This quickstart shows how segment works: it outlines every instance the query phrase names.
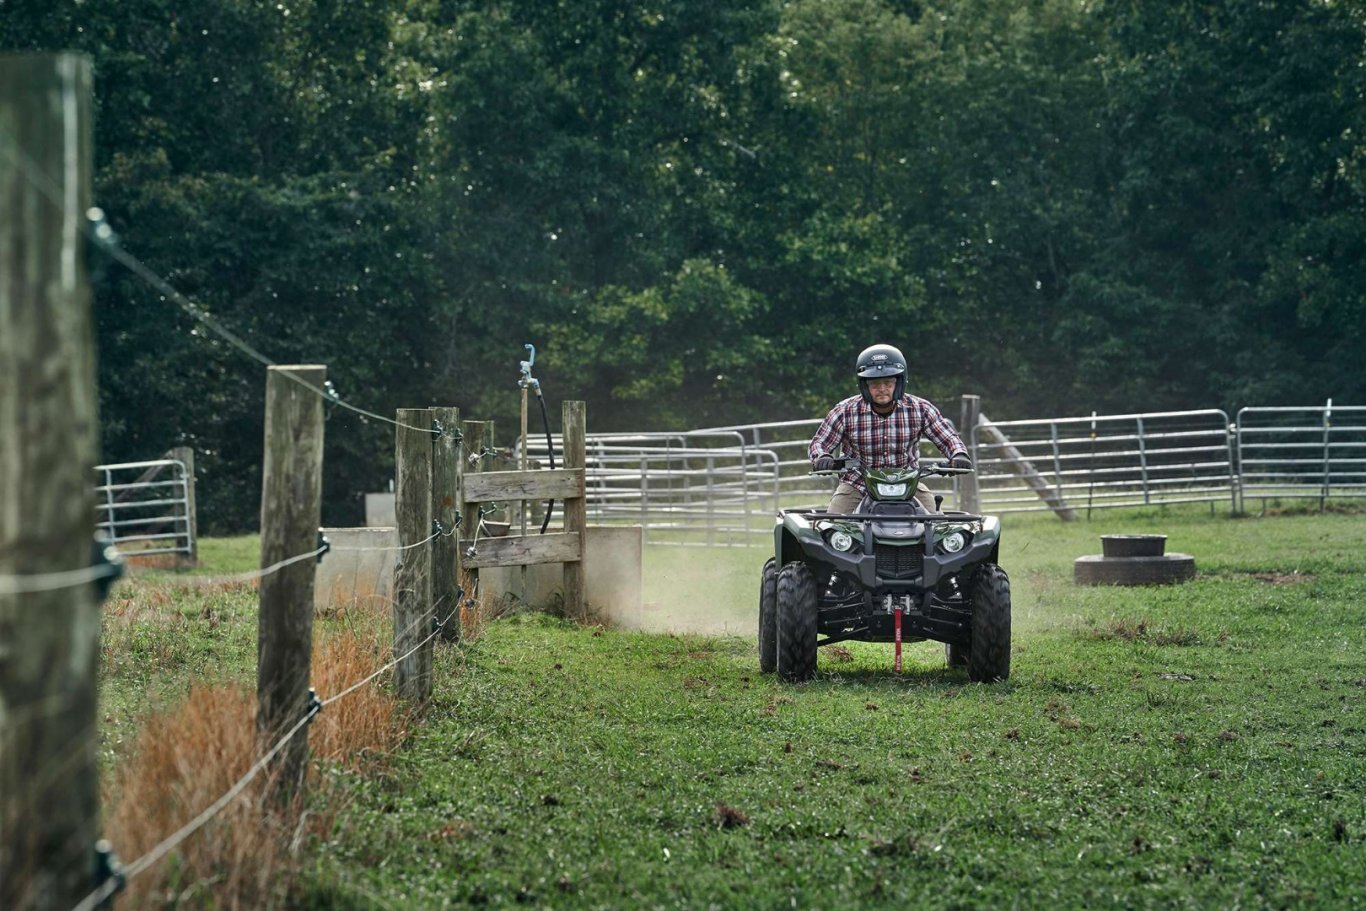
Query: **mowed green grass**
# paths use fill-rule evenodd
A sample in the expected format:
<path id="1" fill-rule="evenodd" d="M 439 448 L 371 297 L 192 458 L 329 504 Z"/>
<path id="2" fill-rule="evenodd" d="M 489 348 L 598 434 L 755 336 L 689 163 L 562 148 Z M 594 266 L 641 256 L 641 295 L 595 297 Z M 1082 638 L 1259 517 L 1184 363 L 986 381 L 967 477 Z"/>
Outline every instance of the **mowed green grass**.
<path id="1" fill-rule="evenodd" d="M 1047 516 L 1007 517 L 1002 560 L 1011 575 L 1015 608 L 1014 669 L 1009 683 L 983 687 L 944 667 L 940 645 L 909 645 L 905 673 L 892 674 L 890 646 L 855 643 L 822 653 L 818 680 L 792 687 L 758 672 L 752 628 L 763 549 L 649 548 L 646 583 L 651 621 L 738 630 L 736 635 L 652 634 L 580 627 L 545 616 L 515 616 L 491 625 L 478 643 L 438 653 L 435 701 L 384 775 L 351 781 L 353 801 L 335 832 L 315 843 L 299 905 L 345 908 L 540 906 L 596 908 L 1360 907 L 1366 900 L 1366 515 L 1309 513 L 1238 519 L 1194 509 L 1107 514 L 1066 526 Z M 1195 555 L 1201 575 L 1188 585 L 1157 588 L 1078 588 L 1070 582 L 1073 558 L 1100 550 L 1100 533 L 1168 533 L 1168 549 Z"/>

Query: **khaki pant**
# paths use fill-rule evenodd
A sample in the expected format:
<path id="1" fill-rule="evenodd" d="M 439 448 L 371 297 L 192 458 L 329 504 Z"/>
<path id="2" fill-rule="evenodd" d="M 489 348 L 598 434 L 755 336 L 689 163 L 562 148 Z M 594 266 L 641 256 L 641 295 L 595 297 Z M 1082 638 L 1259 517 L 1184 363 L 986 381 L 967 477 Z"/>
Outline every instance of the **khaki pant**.
<path id="1" fill-rule="evenodd" d="M 841 482 L 836 489 L 827 510 L 831 514 L 842 515 L 854 514 L 863 496 L 863 492 L 849 484 Z M 917 489 L 916 500 L 929 512 L 936 512 L 933 493 L 922 483 Z"/>

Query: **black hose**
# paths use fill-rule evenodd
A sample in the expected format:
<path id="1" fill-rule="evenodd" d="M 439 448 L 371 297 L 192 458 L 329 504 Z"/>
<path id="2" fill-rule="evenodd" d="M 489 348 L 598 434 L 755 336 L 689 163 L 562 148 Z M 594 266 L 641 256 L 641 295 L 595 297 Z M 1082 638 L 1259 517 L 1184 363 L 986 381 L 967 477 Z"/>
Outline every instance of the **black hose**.
<path id="1" fill-rule="evenodd" d="M 547 447 L 549 462 L 549 468 L 553 470 L 555 465 L 551 432 L 544 397 L 538 386 L 537 391 L 547 442 Z M 546 511 L 539 534 L 544 534 L 548 526 L 553 510 L 555 499 L 548 500 Z"/>

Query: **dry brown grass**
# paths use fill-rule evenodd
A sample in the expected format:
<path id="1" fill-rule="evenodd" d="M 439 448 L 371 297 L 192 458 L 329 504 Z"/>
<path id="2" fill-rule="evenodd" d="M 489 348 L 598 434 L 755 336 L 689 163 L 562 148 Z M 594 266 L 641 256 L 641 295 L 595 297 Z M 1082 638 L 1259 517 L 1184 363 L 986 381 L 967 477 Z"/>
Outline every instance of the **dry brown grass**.
<path id="1" fill-rule="evenodd" d="M 309 746 L 315 759 L 353 769 L 362 768 L 367 761 L 382 758 L 399 745 L 407 718 L 404 706 L 382 685 L 386 677 L 382 675 L 373 682 L 328 705 L 310 726 Z M 380 657 L 386 644 L 354 633 L 343 633 L 314 644 L 312 681 L 320 697 L 325 699 L 342 691 L 373 673 L 383 662 Z"/>
<path id="2" fill-rule="evenodd" d="M 113 807 L 106 831 L 125 861 L 138 858 L 226 793 L 249 769 L 260 754 L 255 731 L 256 696 L 245 685 L 196 685 L 178 708 L 147 717 L 128 759 L 117 767 L 108 786 Z M 284 807 L 267 798 L 271 783 L 263 772 L 211 822 L 181 844 L 172 854 L 130 881 L 128 891 L 118 899 L 120 908 L 152 908 L 181 902 L 227 909 L 269 909 L 283 906 L 296 869 L 296 852 L 305 823 L 298 800 Z M 383 688 L 384 676 L 329 705 L 307 729 L 314 760 L 355 768 L 386 756 L 400 743 L 406 717 L 397 700 Z M 388 659 L 380 638 L 348 631 L 323 639 L 313 650 L 313 679 L 321 699 L 333 695 L 371 674 Z M 327 792 L 327 776 L 310 775 L 313 797 L 306 823 L 313 830 L 331 825 L 341 797 Z"/>
<path id="3" fill-rule="evenodd" d="M 179 708 L 147 718 L 129 760 L 119 767 L 110 786 L 115 798 L 107 832 L 125 860 L 140 857 L 224 794 L 249 769 L 256 757 L 255 698 L 244 686 L 194 686 Z M 272 809 L 261 800 L 267 782 L 258 778 L 206 827 L 182 843 L 173 855 L 132 880 L 119 902 L 122 908 L 145 908 L 194 899 L 211 890 L 219 907 L 233 909 L 278 907 L 287 857 L 289 814 Z"/>

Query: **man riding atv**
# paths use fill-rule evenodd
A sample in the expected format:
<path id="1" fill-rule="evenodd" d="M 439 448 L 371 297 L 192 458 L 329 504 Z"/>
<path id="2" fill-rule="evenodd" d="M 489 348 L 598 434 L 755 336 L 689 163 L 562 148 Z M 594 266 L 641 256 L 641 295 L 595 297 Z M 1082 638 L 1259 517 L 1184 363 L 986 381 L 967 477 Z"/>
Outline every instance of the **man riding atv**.
<path id="1" fill-rule="evenodd" d="M 999 565 L 1001 529 L 999 517 L 941 510 L 920 482 L 923 477 L 948 477 L 973 471 L 963 442 L 932 403 L 905 393 L 905 359 L 895 347 L 877 344 L 863 351 L 858 360 L 860 395 L 842 401 L 830 411 L 809 446 L 815 474 L 840 474 L 840 483 L 828 508 L 778 508 L 774 531 L 774 554 L 763 566 L 760 583 L 758 647 L 760 670 L 792 683 L 810 680 L 816 673 L 818 647 L 848 640 L 895 643 L 894 668 L 900 672 L 902 641 L 934 640 L 944 643 L 949 666 L 965 666 L 971 681 L 985 683 L 1007 679 L 1010 672 L 1010 581 Z M 917 446 L 922 435 L 934 442 L 950 461 L 920 467 Z"/>
<path id="2" fill-rule="evenodd" d="M 845 458 L 856 459 L 869 469 L 900 468 L 916 470 L 919 460 L 919 440 L 923 435 L 935 444 L 955 468 L 972 468 L 965 444 L 933 403 L 906 392 L 906 361 L 900 350 L 890 345 L 878 344 L 866 348 L 858 357 L 856 369 L 860 393 L 838 403 L 828 413 L 810 443 L 809 456 L 815 471 L 828 471 L 835 467 L 834 451 L 839 448 Z M 833 514 L 854 513 L 867 489 L 860 472 L 850 469 L 843 474 L 827 510 Z M 927 487 L 919 486 L 916 498 L 929 512 L 936 509 Z"/>

